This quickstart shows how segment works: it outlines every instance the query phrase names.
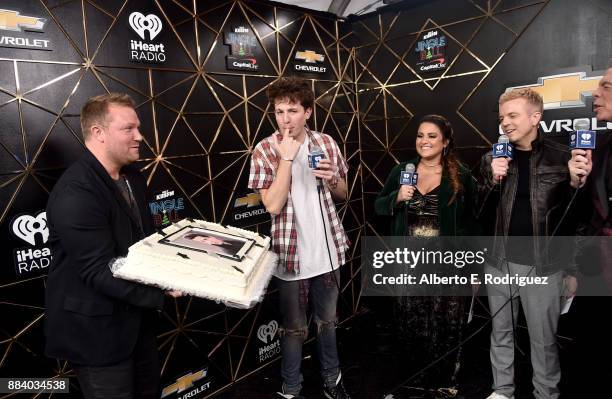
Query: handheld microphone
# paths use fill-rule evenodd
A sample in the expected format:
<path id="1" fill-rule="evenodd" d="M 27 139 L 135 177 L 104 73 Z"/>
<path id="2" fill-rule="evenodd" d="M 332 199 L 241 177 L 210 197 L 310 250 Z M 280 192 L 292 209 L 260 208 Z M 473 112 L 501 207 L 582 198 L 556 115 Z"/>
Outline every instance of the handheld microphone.
<path id="1" fill-rule="evenodd" d="M 405 167 L 404 171 L 401 172 L 400 177 L 400 185 L 407 185 L 416 186 L 418 179 L 418 173 L 415 172 L 416 169 L 414 164 L 412 163 L 408 163 Z"/>
<path id="2" fill-rule="evenodd" d="M 405 167 L 404 171 L 401 172 L 400 177 L 400 185 L 416 186 L 418 181 L 418 173 L 415 172 L 416 168 L 413 163 L 408 163 Z M 405 201 L 406 205 L 407 205 L 409 201 Z"/>
<path id="3" fill-rule="evenodd" d="M 318 162 L 326 157 L 322 149 L 316 145 L 313 145 L 311 151 L 308 155 L 308 162 L 309 168 L 314 169 L 318 169 Z M 321 178 L 317 177 L 317 190 L 321 191 L 323 188 L 323 182 Z"/>
<path id="4" fill-rule="evenodd" d="M 318 167 L 318 163 L 320 160 L 325 158 L 325 154 L 321 148 L 315 145 L 314 144 L 311 151 L 308 155 L 308 162 L 309 166 L 311 169 L 315 169 Z"/>
<path id="5" fill-rule="evenodd" d="M 498 139 L 497 143 L 493 145 L 492 154 L 492 158 L 509 158 L 511 161 L 513 158 L 513 147 L 509 140 L 508 136 L 504 134 L 501 134 Z"/>
<path id="6" fill-rule="evenodd" d="M 589 130 L 590 126 L 589 122 L 586 120 L 578 120 L 574 125 L 574 132 L 571 133 L 570 138 L 570 149 L 581 149 L 590 150 L 595 149 L 596 145 L 596 134 L 593 130 Z"/>

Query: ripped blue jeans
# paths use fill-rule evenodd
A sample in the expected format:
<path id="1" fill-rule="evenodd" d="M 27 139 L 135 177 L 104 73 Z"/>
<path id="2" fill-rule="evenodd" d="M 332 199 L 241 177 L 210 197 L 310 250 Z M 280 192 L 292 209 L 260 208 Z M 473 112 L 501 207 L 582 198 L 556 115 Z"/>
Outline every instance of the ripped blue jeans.
<path id="1" fill-rule="evenodd" d="M 301 374 L 302 346 L 307 337 L 308 333 L 306 310 L 308 304 L 300 300 L 300 281 L 286 281 L 277 279 L 277 285 L 279 289 L 281 321 L 280 333 L 282 358 L 281 363 L 281 374 L 283 381 L 283 389 L 285 393 L 296 395 L 300 393 L 303 378 Z M 339 360 L 336 341 L 336 325 L 337 319 L 336 308 L 338 296 L 338 288 L 330 272 L 308 279 L 306 298 L 308 299 L 317 329 L 316 345 L 320 362 L 320 371 L 324 384 L 334 386 L 339 374 Z M 339 268 L 335 272 L 337 281 L 340 281 Z"/>

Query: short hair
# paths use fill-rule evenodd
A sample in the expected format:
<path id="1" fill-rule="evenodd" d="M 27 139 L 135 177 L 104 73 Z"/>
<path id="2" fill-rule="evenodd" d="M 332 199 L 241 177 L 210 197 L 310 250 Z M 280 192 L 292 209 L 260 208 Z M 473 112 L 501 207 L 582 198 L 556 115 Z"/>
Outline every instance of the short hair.
<path id="1" fill-rule="evenodd" d="M 109 93 L 89 98 L 81 110 L 81 114 L 80 118 L 82 135 L 85 141 L 90 137 L 90 130 L 92 126 L 97 124 L 106 125 L 107 121 L 108 110 L 109 104 L 114 104 L 131 108 L 135 108 L 135 102 L 128 94 L 120 93 Z"/>
<path id="2" fill-rule="evenodd" d="M 312 109 L 314 105 L 314 94 L 309 84 L 306 80 L 294 77 L 289 77 L 285 78 L 280 78 L 268 86 L 267 91 L 267 96 L 271 105 L 274 106 L 276 101 L 285 99 L 293 103 L 299 103 L 306 109 Z"/>
<path id="3" fill-rule="evenodd" d="M 503 93 L 499 98 L 499 105 L 509 101 L 521 98 L 525 99 L 528 103 L 536 108 L 540 113 L 543 112 L 543 100 L 541 95 L 535 91 L 529 88 L 519 88 Z"/>

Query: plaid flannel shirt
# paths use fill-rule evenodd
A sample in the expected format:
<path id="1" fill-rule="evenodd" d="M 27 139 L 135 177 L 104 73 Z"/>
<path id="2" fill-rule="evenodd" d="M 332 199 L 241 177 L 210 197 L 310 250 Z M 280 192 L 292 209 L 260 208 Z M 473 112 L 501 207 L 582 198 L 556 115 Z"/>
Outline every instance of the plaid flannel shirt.
<path id="1" fill-rule="evenodd" d="M 271 231 L 272 245 L 274 252 L 278 254 L 281 264 L 285 266 L 286 272 L 300 273 L 297 246 L 297 233 L 294 220 L 294 211 L 290 190 L 284 207 L 278 215 L 271 215 Z M 270 187 L 275 178 L 280 157 L 275 151 L 273 145 L 273 138 L 274 134 L 278 135 L 278 140 L 282 142 L 282 136 L 277 130 L 273 135 L 266 137 L 254 149 L 251 160 L 248 187 L 254 190 L 265 189 Z M 324 184 L 324 208 L 326 209 L 339 266 L 345 263 L 345 252 L 349 246 L 349 242 L 337 213 L 330 190 Z M 340 152 L 338 145 L 329 135 L 311 131 L 306 127 L 306 132 L 309 138 L 309 153 L 314 145 L 318 146 L 338 169 L 339 178 L 345 179 L 348 167 Z"/>

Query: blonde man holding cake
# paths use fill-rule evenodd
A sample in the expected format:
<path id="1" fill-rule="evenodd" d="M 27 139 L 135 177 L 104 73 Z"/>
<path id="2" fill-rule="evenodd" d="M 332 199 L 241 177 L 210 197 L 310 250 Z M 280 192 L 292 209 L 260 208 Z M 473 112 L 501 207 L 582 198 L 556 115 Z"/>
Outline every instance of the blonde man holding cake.
<path id="1" fill-rule="evenodd" d="M 54 253 L 46 284 L 46 311 L 45 315 L 46 355 L 68 361 L 75 371 L 85 398 L 107 399 L 159 398 L 159 380 L 160 372 L 154 327 L 158 310 L 163 308 L 164 292 L 160 289 L 115 278 L 110 269 L 117 258 L 126 256 L 130 246 L 153 232 L 152 220 L 148 214 L 146 202 L 146 181 L 137 169 L 129 165 L 139 159 L 139 148 L 143 137 L 139 131 L 140 123 L 133 100 L 126 94 L 111 93 L 90 98 L 81 110 L 81 128 L 86 149 L 81 158 L 68 168 L 56 184 L 50 195 L 47 206 L 48 227 L 50 231 L 49 243 Z M 172 291 L 169 295 L 178 296 L 179 292 Z"/>
<path id="2" fill-rule="evenodd" d="M 264 205 L 272 218 L 271 233 L 273 250 L 279 255 L 279 263 L 275 275 L 280 297 L 282 363 L 281 361 L 282 390 L 277 397 L 289 399 L 300 398 L 302 378 L 301 372 L 302 346 L 308 334 L 306 311 L 309 304 L 317 327 L 317 348 L 320 362 L 324 397 L 332 399 L 349 397 L 344 387 L 340 370 L 336 340 L 336 308 L 339 290 L 339 267 L 345 263 L 345 253 L 349 244 L 335 207 L 334 200 L 345 200 L 347 195 L 346 173 L 348 169 L 337 144 L 330 136 L 310 130 L 305 124 L 313 112 L 314 94 L 306 81 L 295 78 L 281 78 L 268 87 L 267 94 L 274 111 L 278 130 L 261 141 L 253 150 L 248 186 L 260 193 Z"/>

